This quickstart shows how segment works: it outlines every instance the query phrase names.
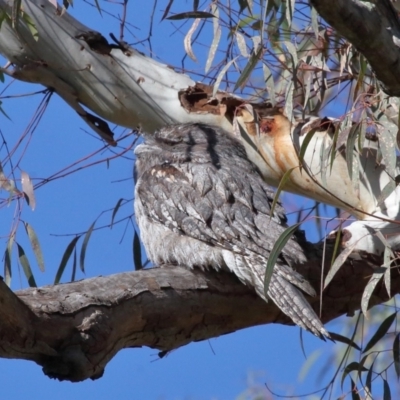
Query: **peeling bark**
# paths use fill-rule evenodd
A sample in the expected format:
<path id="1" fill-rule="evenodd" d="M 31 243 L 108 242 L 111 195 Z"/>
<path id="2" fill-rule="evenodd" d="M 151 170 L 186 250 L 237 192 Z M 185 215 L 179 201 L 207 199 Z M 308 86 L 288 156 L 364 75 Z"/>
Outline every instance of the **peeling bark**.
<path id="1" fill-rule="evenodd" d="M 101 378 L 106 365 L 117 352 L 125 348 L 147 346 L 161 351 L 160 355 L 194 341 L 204 340 L 256 325 L 272 323 L 293 324 L 273 303 L 267 304 L 250 289 L 244 286 L 231 274 L 222 272 L 193 270 L 180 266 L 164 266 L 158 268 L 89 279 L 73 283 L 22 290 L 13 294 L 4 283 L 0 281 L 0 317 L 1 323 L 0 348 L 0 357 L 31 360 L 41 365 L 46 375 L 61 380 L 78 381 Z M 366 280 L 381 263 L 378 258 L 366 255 L 361 261 L 348 260 L 324 293 L 322 319 L 324 323 L 344 314 L 351 314 L 360 308 L 360 301 Z M 323 245 L 315 246 L 305 242 L 304 246 L 310 259 L 307 264 L 299 265 L 297 269 L 316 287 L 320 286 L 319 278 L 321 274 L 320 263 Z M 384 286 L 379 285 L 371 299 L 370 306 L 381 303 L 388 299 Z M 400 277 L 397 271 L 392 272 L 392 293 L 400 293 Z M 308 299 L 318 312 L 319 297 Z M 330 241 L 326 259 L 330 259 L 333 245 Z"/>

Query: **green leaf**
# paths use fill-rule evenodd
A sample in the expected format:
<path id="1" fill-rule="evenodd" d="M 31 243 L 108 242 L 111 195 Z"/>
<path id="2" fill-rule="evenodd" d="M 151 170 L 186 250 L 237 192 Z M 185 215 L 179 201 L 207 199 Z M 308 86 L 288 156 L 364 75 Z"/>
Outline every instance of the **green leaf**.
<path id="1" fill-rule="evenodd" d="M 355 243 L 351 246 L 350 246 L 342 251 L 336 259 L 329 271 L 325 279 L 324 285 L 324 289 L 326 288 L 340 268 L 347 259 L 348 257 L 352 252 L 357 243 Z"/>
<path id="2" fill-rule="evenodd" d="M 162 22 L 165 19 L 169 12 L 174 0 L 170 0 L 167 5 L 161 19 Z M 194 8 L 195 11 L 198 11 L 196 10 L 198 9 Z"/>
<path id="3" fill-rule="evenodd" d="M 298 63 L 298 60 L 297 51 L 294 45 L 289 41 L 284 41 L 284 43 L 291 56 L 292 60 L 293 67 L 296 67 Z"/>
<path id="4" fill-rule="evenodd" d="M 282 178 L 281 179 L 279 185 L 275 194 L 274 197 L 272 205 L 271 204 L 270 217 L 272 218 L 275 207 L 279 199 L 280 194 L 282 190 L 283 190 L 286 183 L 289 180 L 290 176 L 294 169 L 299 168 L 297 167 L 293 167 L 286 171 Z"/>
<path id="5" fill-rule="evenodd" d="M 275 90 L 275 86 L 274 79 L 272 73 L 265 62 L 262 66 L 263 68 L 263 73 L 264 81 L 266 85 L 266 89 L 268 93 L 269 97 L 269 101 L 273 107 L 276 105 Z"/>
<path id="6" fill-rule="evenodd" d="M 381 324 L 373 336 L 367 344 L 364 349 L 363 352 L 364 353 L 368 351 L 385 336 L 396 317 L 397 313 L 395 312 L 385 319 Z"/>
<path id="7" fill-rule="evenodd" d="M 294 84 L 293 80 L 292 80 L 288 82 L 285 93 L 285 102 L 284 113 L 289 120 L 292 121 L 293 117 L 293 102 Z"/>
<path id="8" fill-rule="evenodd" d="M 398 185 L 394 180 L 390 180 L 384 187 L 381 192 L 377 200 L 377 206 L 375 207 L 380 207 L 389 196 L 390 195 L 391 195 Z"/>
<path id="9" fill-rule="evenodd" d="M 43 256 L 38 238 L 32 226 L 26 222 L 24 224 L 31 246 L 33 251 L 40 270 L 43 272 L 45 271 L 45 268 Z"/>
<path id="10" fill-rule="evenodd" d="M 400 333 L 398 333 L 395 338 L 393 344 L 393 354 L 394 366 L 397 377 L 398 380 L 400 377 Z"/>
<path id="11" fill-rule="evenodd" d="M 330 336 L 333 341 L 337 341 L 348 345 L 352 347 L 357 350 L 361 351 L 361 349 L 354 341 L 349 338 L 333 332 L 329 332 Z"/>
<path id="12" fill-rule="evenodd" d="M 2 104 L 1 100 L 0 103 L 0 111 L 5 117 L 11 121 L 11 118 L 9 117 L 1 106 Z M 0 77 L 0 79 L 3 83 L 4 81 L 4 76 L 1 72 Z"/>
<path id="13" fill-rule="evenodd" d="M 26 277 L 31 288 L 32 287 L 37 287 L 28 259 L 26 256 L 24 249 L 16 242 L 17 246 L 18 252 L 19 261 L 22 267 Z"/>
<path id="14" fill-rule="evenodd" d="M 77 242 L 81 236 L 80 235 L 76 237 L 72 239 L 72 240 L 68 245 L 63 255 L 59 266 L 56 275 L 54 282 L 55 285 L 59 283 L 66 266 L 71 255 L 71 254 L 75 247 Z"/>
<path id="15" fill-rule="evenodd" d="M 386 270 L 385 268 L 379 268 L 375 270 L 375 271 L 368 282 L 365 288 L 362 296 L 361 305 L 361 309 L 364 315 L 367 317 L 368 305 L 371 297 L 376 286 L 382 278 L 383 277 Z"/>
<path id="16" fill-rule="evenodd" d="M 216 97 L 215 96 L 218 91 L 220 85 L 224 76 L 232 64 L 237 60 L 238 56 L 228 62 L 221 70 L 218 75 L 214 84 L 213 89 L 212 97 Z"/>
<path id="17" fill-rule="evenodd" d="M 251 8 L 249 4 L 248 0 L 238 0 L 240 8 L 239 10 L 239 14 L 240 14 L 247 8 L 250 14 L 252 13 Z"/>
<path id="18" fill-rule="evenodd" d="M 26 24 L 29 30 L 32 35 L 33 39 L 37 42 L 39 39 L 38 31 L 36 26 L 32 18 L 25 12 L 22 14 L 22 18 Z"/>
<path id="19" fill-rule="evenodd" d="M 286 229 L 279 237 L 275 243 L 272 249 L 267 263 L 265 275 L 264 280 L 264 291 L 267 296 L 269 285 L 274 268 L 277 260 L 280 255 L 282 250 L 286 244 L 290 239 L 301 224 L 299 223 Z"/>
<path id="20" fill-rule="evenodd" d="M 236 83 L 234 87 L 233 91 L 237 90 L 240 86 L 242 89 L 245 85 L 252 71 L 253 71 L 257 64 L 263 52 L 263 48 L 261 45 L 260 48 L 252 53 L 247 64 L 243 70 Z"/>
<path id="21" fill-rule="evenodd" d="M 343 383 L 348 374 L 354 371 L 356 371 L 359 373 L 363 371 L 367 371 L 368 370 L 364 367 L 358 362 L 352 361 L 354 362 L 352 362 L 346 366 L 343 372 L 341 382 L 341 386 L 343 389 Z M 354 388 L 356 387 L 351 377 L 350 377 L 352 384 L 352 385 Z"/>
<path id="22" fill-rule="evenodd" d="M 387 381 L 383 378 L 382 377 L 383 381 L 383 400 L 391 400 L 391 394 L 390 387 Z"/>
<path id="23" fill-rule="evenodd" d="M 302 164 L 304 159 L 305 154 L 308 146 L 314 135 L 317 131 L 317 128 L 313 128 L 308 132 L 307 133 L 301 145 L 300 151 L 299 154 L 299 160 L 300 164 Z"/>
<path id="24" fill-rule="evenodd" d="M 85 235 L 82 246 L 80 254 L 80 268 L 82 272 L 85 272 L 84 264 L 87 247 L 89 241 L 95 225 L 96 221 L 94 221 L 89 228 Z"/>
<path id="25" fill-rule="evenodd" d="M 10 287 L 12 274 L 11 266 L 12 252 L 12 248 L 14 241 L 14 235 L 12 234 L 9 239 L 7 245 L 4 256 L 4 278 L 6 285 Z"/>
<path id="26" fill-rule="evenodd" d="M 374 363 L 373 361 L 368 371 L 366 379 L 366 386 L 368 389 L 370 396 L 372 393 L 372 379 L 373 367 Z"/>
<path id="27" fill-rule="evenodd" d="M 140 240 L 136 230 L 134 230 L 133 247 L 133 256 L 134 266 L 135 270 L 139 270 L 143 269 L 142 259 L 141 248 Z"/>
<path id="28" fill-rule="evenodd" d="M 117 203 L 113 210 L 111 221 L 110 228 L 114 227 L 113 226 L 114 220 L 117 213 L 120 207 L 122 202 L 125 199 L 121 198 L 120 198 Z"/>
<path id="29" fill-rule="evenodd" d="M 294 13 L 295 0 L 287 0 L 284 2 L 282 2 L 282 13 L 285 14 L 288 27 L 291 25 Z"/>
<path id="30" fill-rule="evenodd" d="M 21 4 L 22 0 L 14 0 L 12 4 L 12 15 L 11 19 L 12 23 L 11 25 L 13 29 L 17 29 L 16 28 L 18 25 L 20 15 L 21 11 Z"/>
<path id="31" fill-rule="evenodd" d="M 71 282 L 73 282 L 75 281 L 77 265 L 77 255 L 76 246 L 74 249 L 74 253 L 73 264 L 71 278 Z"/>
<path id="32" fill-rule="evenodd" d="M 351 382 L 351 390 L 352 400 L 361 400 L 361 398 L 358 392 L 358 390 L 355 383 L 354 382 L 352 378 L 350 378 Z"/>
<path id="33" fill-rule="evenodd" d="M 318 18 L 318 14 L 315 8 L 313 7 L 311 7 L 311 26 L 314 32 L 315 36 L 315 37 L 318 41 L 319 35 L 319 27 Z"/>
<path id="34" fill-rule="evenodd" d="M 199 11 L 188 11 L 190 12 L 185 12 L 174 15 L 166 18 L 166 19 L 171 20 L 193 19 L 199 18 L 202 19 L 211 18 L 215 18 L 215 15 L 211 13 L 207 12 Z"/>
<path id="35" fill-rule="evenodd" d="M 349 176 L 353 183 L 353 187 L 357 188 L 359 181 L 358 170 L 359 172 L 359 158 L 357 155 L 355 158 L 355 145 L 358 135 L 359 128 L 359 124 L 356 124 L 351 127 L 347 140 L 346 147 L 346 158 Z"/>

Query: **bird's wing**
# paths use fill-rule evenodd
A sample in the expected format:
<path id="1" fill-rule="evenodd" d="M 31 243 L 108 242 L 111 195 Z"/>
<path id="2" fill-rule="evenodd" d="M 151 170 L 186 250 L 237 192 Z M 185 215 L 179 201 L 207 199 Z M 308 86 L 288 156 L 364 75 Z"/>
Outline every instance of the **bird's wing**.
<path id="1" fill-rule="evenodd" d="M 218 168 L 209 163 L 199 164 L 166 164 L 153 167 L 142 175 L 141 180 L 145 185 L 138 185 L 137 194 L 149 219 L 159 223 L 175 232 L 233 252 L 244 257 L 252 257 L 258 260 L 264 273 L 269 255 L 276 240 L 286 228 L 282 208 L 278 203 L 273 217 L 269 216 L 273 193 L 255 171 L 243 171 L 242 166 L 229 165 Z M 287 264 L 305 260 L 300 246 L 291 238 L 286 245 L 275 269 L 276 273 L 311 295 L 315 295 L 315 291 L 307 281 Z"/>

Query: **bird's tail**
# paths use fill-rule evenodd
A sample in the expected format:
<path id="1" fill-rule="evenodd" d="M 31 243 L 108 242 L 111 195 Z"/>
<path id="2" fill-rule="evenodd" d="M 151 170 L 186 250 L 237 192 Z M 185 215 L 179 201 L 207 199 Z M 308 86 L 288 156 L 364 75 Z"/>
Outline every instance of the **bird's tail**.
<path id="1" fill-rule="evenodd" d="M 294 323 L 303 328 L 310 331 L 318 337 L 324 340 L 326 338 L 330 339 L 330 336 L 324 327 L 322 323 L 309 303 L 306 299 L 301 291 L 296 288 L 293 284 L 289 282 L 274 271 L 272 275 L 268 291 L 268 296 L 278 307 L 281 311 L 291 318 Z"/>

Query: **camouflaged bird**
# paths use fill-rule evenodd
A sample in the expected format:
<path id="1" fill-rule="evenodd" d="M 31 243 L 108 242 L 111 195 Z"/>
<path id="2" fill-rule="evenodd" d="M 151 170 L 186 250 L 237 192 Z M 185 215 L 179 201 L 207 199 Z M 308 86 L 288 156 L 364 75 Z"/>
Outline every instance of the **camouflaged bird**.
<path id="1" fill-rule="evenodd" d="M 310 331 L 320 338 L 330 337 L 321 322 L 299 289 L 314 297 L 315 292 L 309 283 L 290 266 L 296 263 L 302 262 L 306 259 L 301 248 L 294 239 L 290 239 L 277 260 L 266 296 L 264 292 L 264 277 L 267 263 L 272 247 L 279 236 L 287 227 L 282 205 L 277 204 L 271 218 L 270 208 L 273 200 L 274 192 L 263 180 L 254 164 L 249 161 L 244 148 L 238 140 L 218 127 L 200 124 L 169 125 L 152 135 L 145 135 L 145 141 L 136 148 L 136 177 L 135 212 L 143 243 L 152 262 L 158 265 L 168 263 L 184 265 L 190 268 L 208 268 L 228 270 L 236 275 L 241 282 L 255 289 L 256 293 L 265 300 L 269 298 L 299 326 Z"/>

